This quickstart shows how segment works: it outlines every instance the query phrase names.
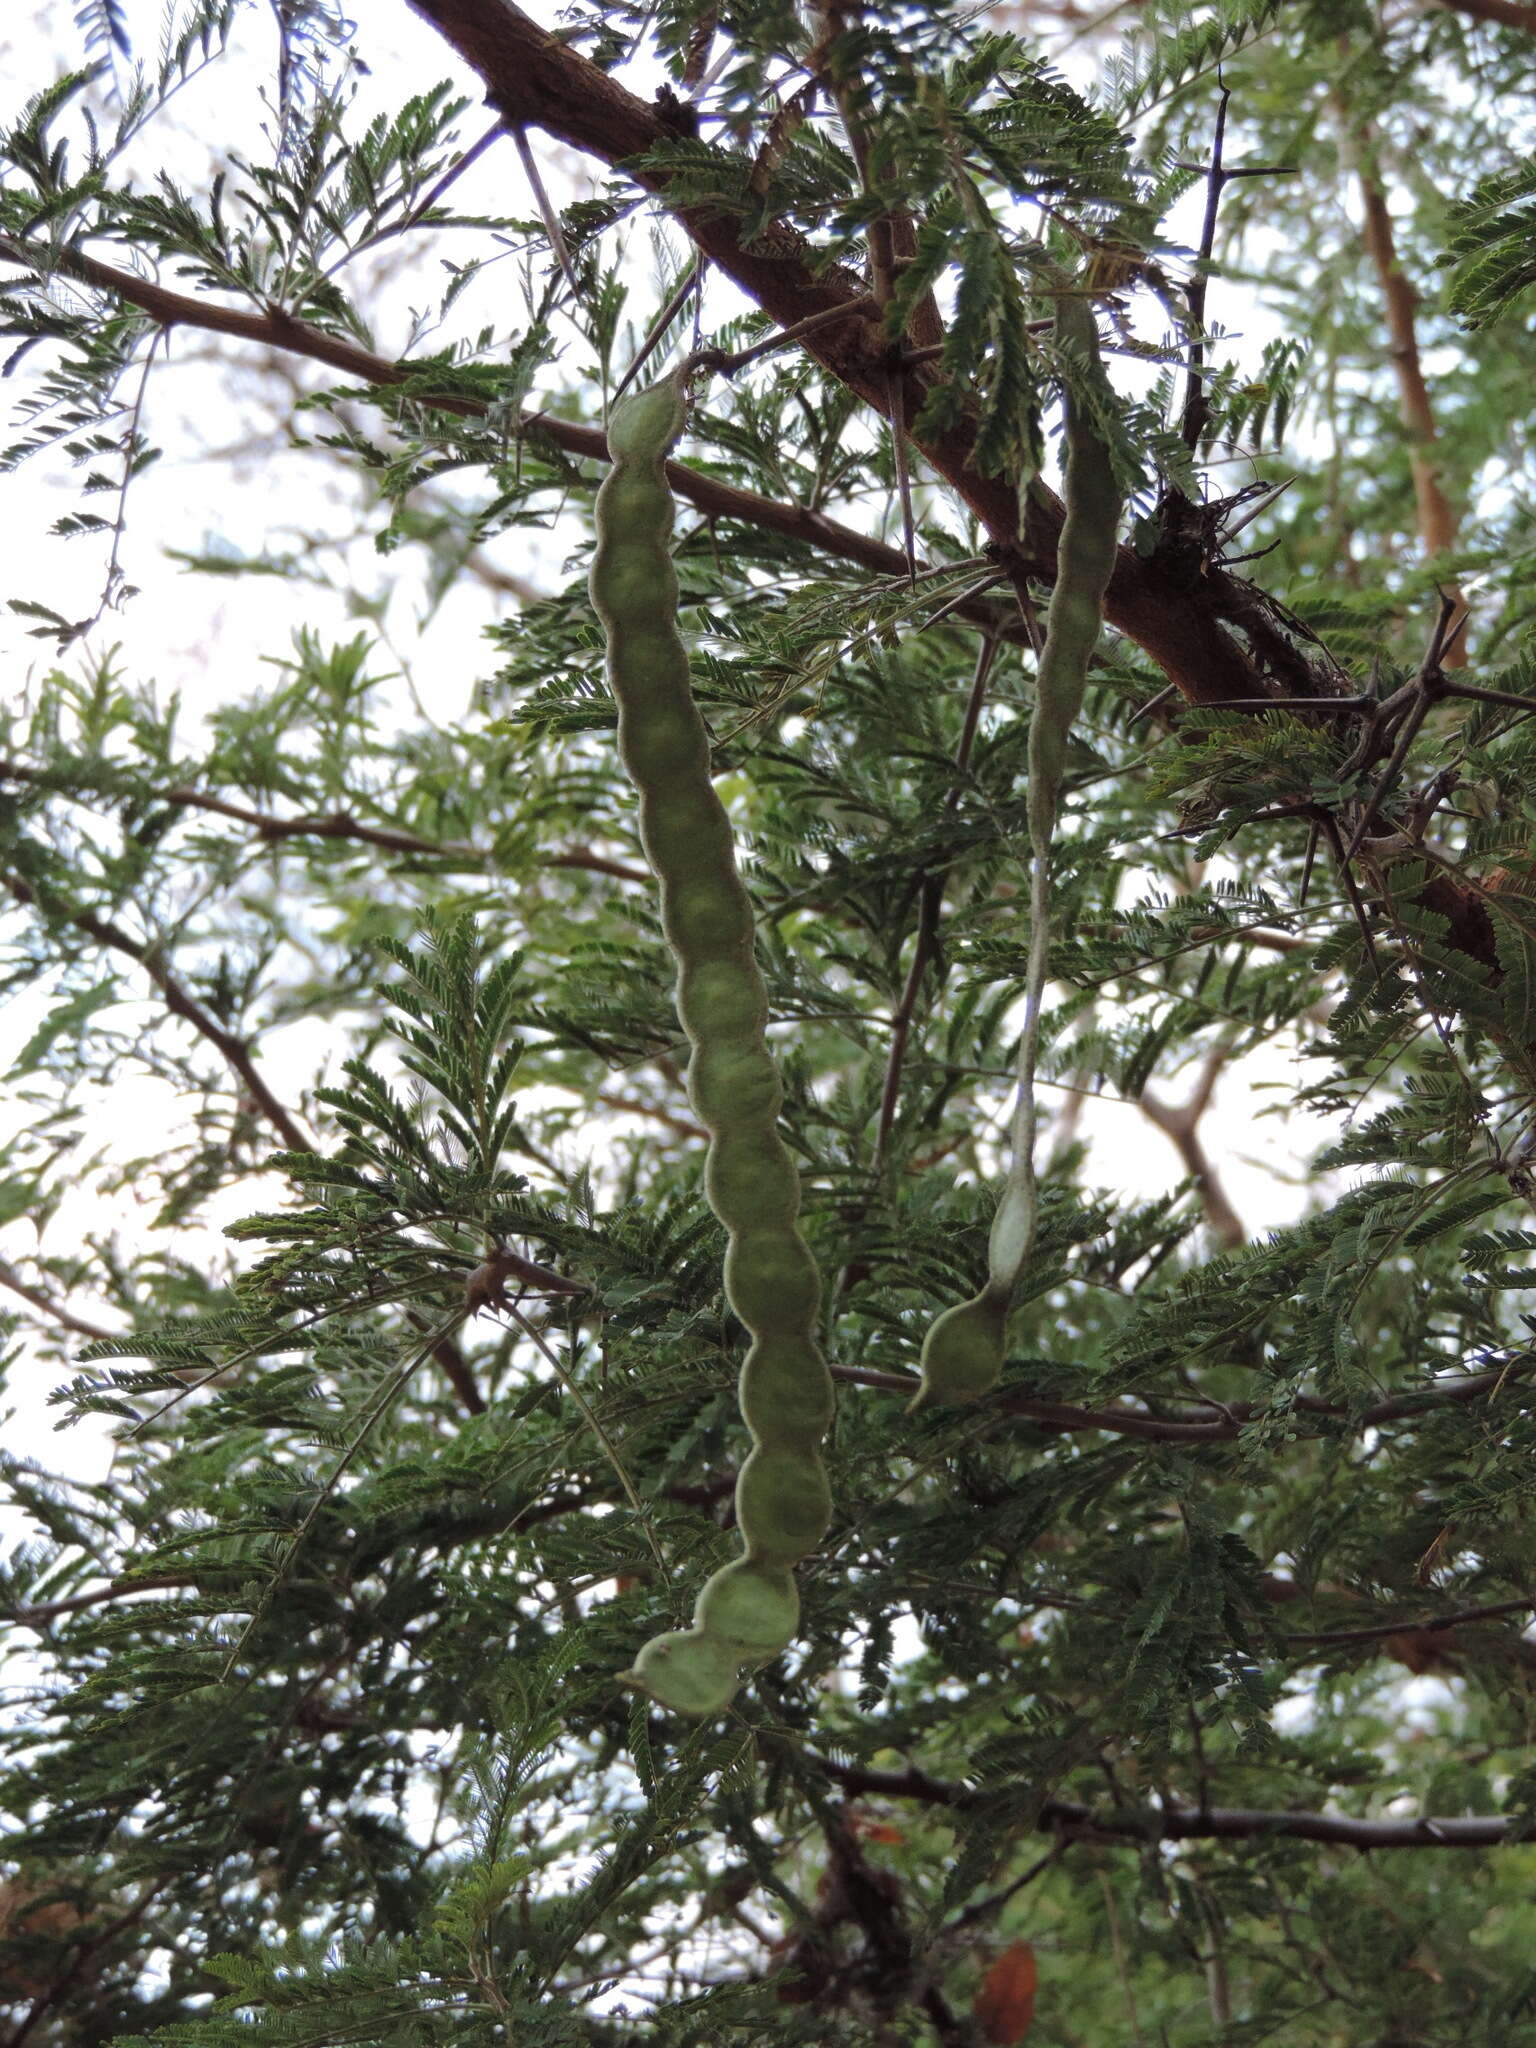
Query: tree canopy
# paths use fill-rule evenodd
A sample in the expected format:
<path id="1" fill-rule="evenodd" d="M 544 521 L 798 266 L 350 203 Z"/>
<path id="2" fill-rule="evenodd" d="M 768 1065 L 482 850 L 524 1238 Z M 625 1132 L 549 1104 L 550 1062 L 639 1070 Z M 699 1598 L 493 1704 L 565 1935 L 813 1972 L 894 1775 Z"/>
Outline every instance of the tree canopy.
<path id="1" fill-rule="evenodd" d="M 388 0 L 349 20 L 331 0 L 78 0 L 0 113 L 0 322 L 8 336 L 11 677 L 0 719 L 0 983 L 27 1021 L 3 1094 L 6 1387 L 54 1386 L 61 1437 L 0 1452 L 9 1687 L 0 1761 L 0 2039 L 23 2043 L 990 2044 L 1470 2048 L 1534 2044 L 1536 1424 L 1536 647 L 1530 632 L 1536 17 L 1523 0 L 1146 0 L 1132 8 L 792 0 Z M 772 1550 L 773 1586 L 798 1561 L 792 1638 L 707 1712 L 675 1713 L 634 1660 L 766 1526 L 740 1468 L 778 1430 L 830 1479 L 831 1524 Z M 748 1305 L 740 1216 L 772 1206 L 814 1254 L 834 1424 L 801 1428 L 801 1377 L 743 1424 L 736 1386 L 750 1340 L 794 1317 L 765 1273 Z M 271 638 L 214 637 L 203 699 L 167 686 L 136 564 L 165 560 L 189 582 L 269 594 Z M 675 656 L 709 735 L 697 754 L 729 821 L 694 865 L 683 773 L 618 731 L 622 691 Z M 967 1300 L 995 1309 L 1002 1376 L 913 1404 L 927 1332 Z M 732 1002 L 674 993 L 741 904 L 767 995 L 706 1080 Z M 680 437 L 596 507 L 616 401 L 675 375 Z M 166 456 L 229 493 L 229 532 L 135 518 Z M 278 462 L 329 510 L 237 540 L 241 481 Z M 488 621 L 469 675 L 448 611 L 466 590 Z M 1241 1153 L 1272 1128 L 1280 1177 L 1258 1204 Z M 82 1475 L 70 1447 L 105 1426 L 111 1468 Z M 1102 601 L 1084 548 L 1116 522 Z"/>

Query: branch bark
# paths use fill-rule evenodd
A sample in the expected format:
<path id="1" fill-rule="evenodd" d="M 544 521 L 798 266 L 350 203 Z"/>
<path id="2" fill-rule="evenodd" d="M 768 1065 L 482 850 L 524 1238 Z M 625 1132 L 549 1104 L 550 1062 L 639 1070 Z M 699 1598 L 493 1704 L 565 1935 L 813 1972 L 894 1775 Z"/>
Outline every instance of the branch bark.
<path id="1" fill-rule="evenodd" d="M 1145 1848 L 1152 1843 L 1192 1839 L 1295 1839 L 1367 1849 L 1486 1848 L 1527 1841 L 1536 1836 L 1536 1825 L 1497 1817 L 1421 1817 L 1398 1820 L 1368 1820 L 1319 1812 L 1208 1807 L 1095 1808 L 1080 1802 L 1048 1800 L 1041 1805 L 1034 1825 L 1040 1832 Z M 851 1794 L 902 1799 L 958 1811 L 975 1811 L 996 1803 L 997 1790 L 938 1780 L 914 1765 L 902 1771 L 869 1769 L 815 1756 L 812 1760 L 834 1782 Z"/>
<path id="2" fill-rule="evenodd" d="M 164 330 L 182 326 L 229 336 L 314 361 L 385 391 L 413 379 L 412 369 L 273 308 L 255 313 L 182 294 L 77 251 L 50 252 L 0 235 L 0 259 L 44 277 L 56 272 L 137 308 Z M 904 552 L 808 508 L 785 503 L 691 470 L 681 462 L 667 463 L 667 479 L 674 493 L 710 518 L 730 519 L 782 535 L 881 576 L 906 579 L 909 567 Z M 519 433 L 578 459 L 608 463 L 607 443 L 603 431 L 537 412 L 518 415 Z M 1004 610 L 975 598 L 956 606 L 956 614 L 1006 639 L 1024 639 L 1023 629 Z M 415 402 L 463 418 L 483 418 L 488 409 L 484 401 L 455 393 L 418 396 Z"/>
<path id="3" fill-rule="evenodd" d="M 665 197 L 669 174 L 642 159 L 677 136 L 661 110 L 640 99 L 531 19 L 511 0 L 409 0 L 485 83 L 487 100 L 512 126 L 535 126 L 628 175 L 641 188 Z M 1182 542 L 1142 558 L 1122 547 L 1106 600 L 1106 618 L 1150 655 L 1191 702 L 1218 703 L 1228 697 L 1264 694 L 1264 676 L 1251 651 L 1257 643 L 1297 695 L 1336 695 L 1336 680 L 1274 628 L 1274 614 L 1259 592 L 1212 561 L 1190 562 Z M 885 343 L 851 303 L 864 297 L 864 283 L 846 268 L 815 264 L 804 238 L 780 224 L 770 224 L 744 245 L 734 216 L 681 205 L 671 210 L 702 252 L 784 328 L 843 306 L 850 317 L 806 335 L 805 351 L 881 416 L 916 421 L 935 373 L 909 364 L 893 373 Z M 1028 493 L 1023 537 L 1019 538 L 1019 501 L 1013 478 L 983 475 L 974 465 L 974 432 L 964 423 L 914 443 L 980 522 L 1020 586 L 1032 578 L 1052 581 L 1063 511 L 1060 500 L 1038 483 Z"/>
<path id="4" fill-rule="evenodd" d="M 1382 293 L 1399 400 L 1399 415 L 1408 440 L 1419 539 L 1427 556 L 1447 555 L 1456 545 L 1459 521 L 1442 485 L 1437 422 L 1423 368 L 1417 333 L 1418 292 L 1400 264 L 1388 201 L 1372 160 L 1376 139 L 1369 127 L 1353 132 L 1346 109 L 1341 109 L 1343 153 L 1356 174 L 1363 211 L 1363 241 Z M 1442 667 L 1460 667 L 1466 663 L 1465 627 L 1461 623 L 1449 637 L 1441 657 Z M 1465 601 L 1458 585 L 1447 583 L 1444 592 L 1464 608 Z"/>
<path id="5" fill-rule="evenodd" d="M 396 828 L 371 825 L 344 811 L 284 818 L 189 787 L 179 786 L 152 795 L 150 801 L 201 810 L 249 825 L 261 840 L 272 843 L 298 837 L 353 841 L 392 851 L 455 862 L 470 867 L 483 867 L 492 859 L 488 850 L 467 842 L 430 840 Z M 651 877 L 647 871 L 577 846 L 537 857 L 536 866 L 592 872 L 628 882 L 649 884 Z M 16 762 L 0 762 L 0 783 L 11 781 L 79 796 L 80 786 Z"/>

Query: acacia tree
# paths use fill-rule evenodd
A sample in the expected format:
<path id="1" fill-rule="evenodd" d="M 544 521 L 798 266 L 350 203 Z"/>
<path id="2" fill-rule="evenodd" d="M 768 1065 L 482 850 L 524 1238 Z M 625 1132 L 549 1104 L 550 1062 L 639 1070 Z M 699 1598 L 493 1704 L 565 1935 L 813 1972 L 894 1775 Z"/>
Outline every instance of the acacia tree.
<path id="1" fill-rule="evenodd" d="M 323 0 L 183 0 L 157 47 L 120 0 L 78 6 L 75 67 L 12 111 L 0 151 L 0 265 L 26 474 L 77 465 L 87 497 L 62 523 L 109 558 L 75 616 L 15 590 L 42 657 L 0 746 L 8 984 L 49 1002 L 13 1073 L 5 1202 L 14 1371 L 60 1362 L 66 1411 L 111 1417 L 121 1446 L 99 1485 L 7 1455 L 3 1483 L 29 1534 L 6 1564 L 3 1605 L 26 1652 L 5 1745 L 1 1982 L 11 2043 L 140 2041 L 1516 2043 L 1534 2039 L 1528 1395 L 1536 949 L 1525 441 L 1534 37 L 1524 5 L 1150 4 L 1097 21 L 953 4 L 681 0 L 526 12 L 508 0 L 410 0 L 440 39 L 444 82 L 369 120 L 357 97 L 407 0 L 347 23 Z M 801 1567 L 794 1639 L 718 1709 L 678 1715 L 618 1677 L 737 1551 L 743 1294 L 722 1291 L 722 1196 L 705 1143 L 746 1113 L 687 1085 L 675 902 L 662 926 L 586 577 L 614 397 L 685 365 L 693 409 L 642 522 L 653 589 L 603 602 L 616 641 L 677 626 L 748 897 L 838 1414 L 825 1446 L 833 1519 Z M 139 671 L 127 569 L 152 407 L 200 344 L 232 368 L 258 358 L 316 466 L 344 463 L 381 549 L 498 586 L 504 608 L 471 717 L 444 722 L 389 693 L 385 651 L 308 631 L 196 723 Z M 1226 1186 L 1216 1090 L 1238 1072 L 1268 1086 L 1304 1178 L 1285 1228 L 1250 1234 Z M 911 1410 L 923 1338 L 943 1310 L 1003 1297 L 1001 1382 Z M 154 174 L 157 123 L 198 124 L 211 77 L 267 105 L 265 158 L 232 154 L 206 115 L 207 183 Z M 1056 487 L 1062 415 L 1121 521 L 1102 612 Z M 1131 1200 L 1074 1121 L 1088 1096 L 1166 1136 L 1167 1192 Z M 163 1146 L 99 1147 L 91 1107 L 135 1072 L 179 1090 L 189 1117 Z M 62 1237 L 69 1189 L 131 1182 L 159 1205 L 128 1241 Z M 423 250 L 439 297 L 394 355 L 402 272 L 354 259 Z M 530 590 L 514 545 L 557 521 L 570 553 L 554 588 Z M 172 533 L 195 569 L 320 578 L 298 554 L 214 558 Z M 988 1252 L 994 1214 L 1034 1167 L 1027 1229 Z M 1087 617 L 1084 702 L 1051 682 Z M 327 1046 L 323 1078 L 296 1066 L 294 1024 Z M 498 211 L 460 209 L 493 166 Z"/>

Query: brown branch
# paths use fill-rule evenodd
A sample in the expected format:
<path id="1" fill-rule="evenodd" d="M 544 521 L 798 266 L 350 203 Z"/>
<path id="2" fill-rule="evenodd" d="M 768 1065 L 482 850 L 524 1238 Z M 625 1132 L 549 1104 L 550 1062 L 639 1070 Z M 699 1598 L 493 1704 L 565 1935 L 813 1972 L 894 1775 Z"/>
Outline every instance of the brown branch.
<path id="1" fill-rule="evenodd" d="M 273 843 L 293 837 L 345 840 L 377 846 L 385 850 L 483 864 L 486 857 L 482 850 L 462 842 L 433 842 L 394 828 L 367 825 L 343 810 L 325 814 L 309 813 L 285 820 L 184 786 L 168 790 L 157 800 L 207 811 L 249 824 L 261 840 Z M 0 768 L 0 777 L 10 772 Z"/>
<path id="2" fill-rule="evenodd" d="M 779 1997 L 789 2003 L 818 2005 L 830 2010 L 848 2004 L 859 1990 L 873 1994 L 879 2011 L 887 2016 L 911 2002 L 928 2012 L 938 2040 L 958 2048 L 974 2039 L 970 2029 L 958 2022 L 927 1971 L 909 1920 L 905 1888 L 895 1872 L 871 1862 L 858 1836 L 858 1808 L 851 1801 L 837 1807 L 822 1805 L 818 1813 L 828 1853 L 813 1909 L 785 1943 L 778 1958 Z M 859 1947 L 851 1957 L 841 1950 L 836 1936 L 843 1927 L 858 1929 Z"/>
<path id="3" fill-rule="evenodd" d="M 1184 1104 L 1171 1104 L 1144 1087 L 1139 1100 L 1144 1114 L 1170 1140 L 1195 1187 L 1207 1221 L 1219 1244 L 1233 1251 L 1244 1243 L 1247 1229 L 1233 1207 L 1201 1139 L 1199 1126 L 1210 1104 L 1214 1087 L 1232 1048 L 1224 1038 L 1211 1047 L 1202 1066 L 1193 1094 Z"/>
<path id="4" fill-rule="evenodd" d="M 35 1627 L 42 1626 L 59 1616 L 110 1603 L 131 1594 L 197 1586 L 201 1582 L 194 1576 L 183 1573 L 120 1578 L 92 1591 L 0 1612 L 0 1621 Z"/>
<path id="5" fill-rule="evenodd" d="M 620 880 L 640 884 L 650 884 L 653 878 L 648 871 L 583 849 L 567 849 L 560 853 L 541 857 L 537 864 L 551 868 L 563 868 L 598 873 Z"/>
<path id="6" fill-rule="evenodd" d="M 1128 1406 L 1099 1409 L 1040 1399 L 1006 1390 L 990 1399 L 997 1411 L 1018 1415 L 1041 1426 L 1066 1432 L 1093 1431 L 1173 1443 L 1219 1443 L 1237 1441 L 1245 1423 L 1264 1418 L 1270 1412 L 1262 1403 L 1222 1402 L 1220 1419 L 1201 1421 L 1159 1416 L 1146 1409 Z M 1458 1405 L 1495 1390 L 1507 1376 L 1507 1366 L 1486 1372 L 1462 1377 L 1447 1384 L 1405 1391 L 1356 1414 L 1319 1396 L 1297 1395 L 1291 1405 L 1297 1410 L 1347 1424 L 1354 1434 L 1443 1405 Z M 835 1380 L 911 1396 L 920 1384 L 914 1375 L 836 1364 L 829 1368 Z"/>
<path id="7" fill-rule="evenodd" d="M 1370 1820 L 1317 1812 L 1208 1807 L 1095 1808 L 1080 1802 L 1047 1800 L 1040 1806 L 1034 1824 L 1039 1832 L 1144 1847 L 1156 1842 L 1195 1839 L 1296 1839 L 1368 1849 L 1484 1848 L 1527 1841 L 1536 1836 L 1536 1823 L 1485 1816 Z M 906 1799 L 959 1811 L 978 1810 L 997 1803 L 997 1790 L 938 1780 L 914 1765 L 902 1771 L 868 1769 L 814 1756 L 811 1761 L 845 1791 L 858 1795 Z"/>
<path id="8" fill-rule="evenodd" d="M 641 188 L 665 197 L 669 174 L 640 160 L 676 138 L 663 110 L 637 97 L 507 0 L 409 0 L 481 78 L 489 101 L 512 124 L 530 124 L 624 172 Z M 1192 702 L 1260 694 L 1263 681 L 1244 641 L 1226 622 L 1255 637 L 1264 624 L 1258 592 L 1213 562 L 1192 569 L 1181 550 L 1142 558 L 1122 547 L 1105 603 L 1108 621 L 1145 649 Z M 701 206 L 671 209 L 700 250 L 783 328 L 864 297 L 864 283 L 845 267 L 826 265 L 795 230 L 772 222 L 743 243 L 739 218 Z M 1023 540 L 1019 539 L 1019 495 L 1012 477 L 982 474 L 974 465 L 974 429 L 965 420 L 914 444 L 978 519 L 1018 584 L 1032 576 L 1052 581 L 1063 511 L 1059 500 L 1037 482 L 1028 493 Z M 806 334 L 806 353 L 880 415 L 916 421 L 932 386 L 932 372 L 909 364 L 892 373 L 882 335 L 850 312 L 850 319 Z M 1273 630 L 1265 640 L 1270 661 L 1283 663 L 1298 694 L 1336 695 L 1337 683 Z"/>
<path id="9" fill-rule="evenodd" d="M 620 1113 L 650 1118 L 681 1137 L 700 1142 L 707 1142 L 710 1134 L 703 1126 L 662 1106 L 638 1098 L 601 1090 L 595 1096 L 597 1102 Z"/>
<path id="10" fill-rule="evenodd" d="M 1458 520 L 1442 486 L 1438 452 L 1439 434 L 1418 343 L 1416 317 L 1420 296 L 1400 264 L 1388 202 L 1373 165 L 1357 152 L 1373 150 L 1375 138 L 1368 126 L 1355 137 L 1345 120 L 1344 156 L 1355 170 L 1363 207 L 1363 241 L 1383 294 L 1393 367 L 1398 387 L 1399 415 L 1407 436 L 1419 539 L 1428 557 L 1448 554 L 1456 545 Z M 1440 661 L 1446 667 L 1464 666 L 1466 658 L 1464 617 L 1441 650 Z M 1458 585 L 1447 583 L 1443 593 L 1464 610 L 1465 601 Z"/>
<path id="11" fill-rule="evenodd" d="M 75 1315 L 44 1291 L 23 1280 L 9 1261 L 0 1260 L 0 1285 L 27 1301 L 45 1315 L 71 1333 L 93 1340 L 104 1340 L 119 1334 Z"/>
<path id="12" fill-rule="evenodd" d="M 105 947 L 134 961 L 151 981 L 172 1013 L 186 1022 L 219 1052 L 243 1085 L 252 1103 L 260 1110 L 290 1150 L 313 1153 L 315 1147 L 261 1077 L 246 1042 L 220 1025 L 168 969 L 156 945 L 138 942 L 116 924 L 91 912 L 43 903 L 35 889 L 18 875 L 0 873 L 0 885 L 18 902 L 48 918 L 63 921 Z"/>
<path id="13" fill-rule="evenodd" d="M 266 348 L 314 360 L 382 390 L 398 387 L 416 374 L 412 369 L 274 309 L 255 314 L 175 292 L 77 251 L 49 252 L 0 235 L 0 258 L 44 277 L 56 272 L 134 306 L 164 328 L 183 326 L 232 336 Z M 735 520 L 792 539 L 881 576 L 906 579 L 909 567 L 904 552 L 808 508 L 782 502 L 708 476 L 672 460 L 666 469 L 672 491 L 710 518 Z M 609 461 L 604 431 L 536 412 L 519 415 L 518 430 L 580 460 Z M 958 614 L 1006 639 L 1022 638 L 1022 630 L 1002 611 L 973 598 L 957 607 Z M 488 411 L 486 401 L 457 394 L 413 395 L 413 402 L 465 418 L 483 418 Z"/>
<path id="14" fill-rule="evenodd" d="M 345 811 L 283 818 L 183 785 L 150 794 L 148 801 L 199 809 L 250 825 L 261 839 L 270 843 L 300 837 L 354 841 L 393 851 L 483 866 L 491 857 L 487 850 L 463 841 L 432 841 L 395 828 L 369 825 Z M 650 883 L 648 871 L 577 846 L 537 857 L 536 866 L 598 873 L 628 882 Z M 13 762 L 0 762 L 0 782 L 14 781 L 76 797 L 79 792 L 61 775 L 38 770 Z"/>
<path id="15" fill-rule="evenodd" d="M 1503 1617 L 1536 1609 L 1536 1598 L 1527 1597 L 1479 1606 L 1462 1607 L 1431 1618 L 1408 1617 L 1344 1630 L 1292 1633 L 1284 1637 L 1285 1643 L 1301 1646 L 1318 1646 L 1349 1643 L 1405 1635 L 1434 1635 L 1453 1630 L 1467 1623 Z"/>
<path id="16" fill-rule="evenodd" d="M 92 912 L 50 905 L 20 876 L 0 872 L 0 887 L 25 907 L 35 909 L 45 918 L 62 920 L 106 948 L 133 960 L 144 972 L 171 1012 L 186 1022 L 220 1053 L 245 1089 L 249 1100 L 267 1119 L 289 1150 L 313 1154 L 317 1148 L 265 1082 L 246 1041 L 224 1028 L 193 996 L 165 964 L 157 945 L 137 941 L 115 923 Z M 458 1344 L 449 1336 L 435 1343 L 432 1354 L 470 1414 L 484 1413 L 485 1405 Z M 417 1312 L 409 1311 L 408 1318 L 418 1330 L 427 1326 Z"/>

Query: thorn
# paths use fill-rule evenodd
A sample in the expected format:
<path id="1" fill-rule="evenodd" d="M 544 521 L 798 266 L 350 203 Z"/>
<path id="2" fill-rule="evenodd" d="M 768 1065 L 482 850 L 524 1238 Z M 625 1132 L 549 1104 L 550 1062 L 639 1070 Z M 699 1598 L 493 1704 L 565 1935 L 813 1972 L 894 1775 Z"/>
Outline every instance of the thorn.
<path id="1" fill-rule="evenodd" d="M 1343 848 L 1337 826 L 1331 816 L 1324 814 L 1322 824 L 1337 866 L 1342 884 L 1348 897 L 1373 967 L 1379 979 L 1382 971 L 1367 913 Z"/>
<path id="2" fill-rule="evenodd" d="M 954 596 L 922 622 L 918 630 L 926 630 L 937 624 L 974 599 L 1008 579 L 1008 570 L 998 570 L 974 583 Z M 1536 709 L 1536 702 L 1531 708 Z"/>
<path id="3" fill-rule="evenodd" d="M 623 394 L 652 355 L 690 293 L 701 279 L 706 259 L 701 255 L 695 259 L 652 323 L 640 348 L 621 378 L 610 397 L 610 407 Z"/>
<path id="4" fill-rule="evenodd" d="M 1136 709 L 1127 723 L 1127 731 L 1143 719 L 1149 717 L 1168 700 L 1177 694 L 1177 686 L 1169 683 L 1151 699 Z"/>
<path id="5" fill-rule="evenodd" d="M 1298 479 L 1295 475 L 1276 486 L 1254 503 L 1236 520 L 1222 529 L 1222 542 L 1230 540 L 1243 530 L 1280 498 Z"/>
<path id="6" fill-rule="evenodd" d="M 904 396 L 900 378 L 893 373 L 888 380 L 892 450 L 902 515 L 904 552 L 907 560 L 909 583 L 916 585 L 915 527 L 904 413 Z"/>
<path id="7" fill-rule="evenodd" d="M 519 123 L 511 125 L 510 130 L 526 174 L 550 243 L 573 297 L 580 300 L 580 289 L 557 213 L 550 200 L 527 138 L 525 127 Z"/>
<path id="8" fill-rule="evenodd" d="M 1315 817 L 1310 824 L 1304 857 L 1303 868 L 1298 895 L 1298 908 L 1305 908 L 1312 878 L 1321 834 L 1321 822 Z"/>
<path id="9" fill-rule="evenodd" d="M 1356 827 L 1344 857 L 1347 862 L 1354 858 L 1387 796 L 1399 777 L 1414 739 L 1429 710 L 1430 698 L 1422 694 L 1406 715 L 1399 738 L 1387 766 L 1377 784 Z"/>

